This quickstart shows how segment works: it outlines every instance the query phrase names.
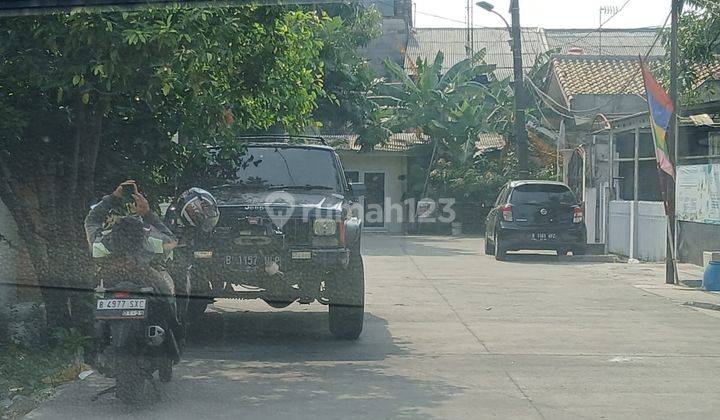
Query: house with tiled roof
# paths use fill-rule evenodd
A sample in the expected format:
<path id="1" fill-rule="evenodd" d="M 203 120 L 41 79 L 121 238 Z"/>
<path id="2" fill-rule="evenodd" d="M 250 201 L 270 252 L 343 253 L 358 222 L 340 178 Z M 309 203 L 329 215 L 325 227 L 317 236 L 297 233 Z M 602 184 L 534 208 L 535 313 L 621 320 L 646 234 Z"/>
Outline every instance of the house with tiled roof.
<path id="1" fill-rule="evenodd" d="M 637 56 L 641 55 L 660 56 L 665 55 L 665 48 L 661 42 L 656 42 L 658 28 L 638 28 L 634 29 L 603 29 L 599 30 L 577 29 L 543 29 L 549 51 L 554 51 L 560 54 L 567 54 L 572 53 L 585 55 L 606 56 Z"/>
<path id="2" fill-rule="evenodd" d="M 642 81 L 632 79 L 625 87 L 623 80 L 636 69 L 637 55 L 649 52 L 651 56 L 664 55 L 664 47 L 657 41 L 657 28 L 624 29 L 595 31 L 590 29 L 552 29 L 525 27 L 521 32 L 523 66 L 526 72 L 530 71 L 539 56 L 555 51 L 562 54 L 555 57 L 553 69 L 557 71 L 549 85 L 537 87 L 558 102 L 558 109 L 585 110 L 600 107 L 611 119 L 639 111 L 644 105 L 638 89 Z M 485 62 L 496 67 L 495 76 L 501 79 L 512 78 L 512 63 L 511 36 L 505 27 L 473 29 L 469 34 L 465 28 L 415 28 L 406 2 L 364 0 L 375 5 L 383 16 L 383 35 L 365 50 L 377 70 L 382 70 L 381 61 L 387 57 L 404 67 L 405 71 L 412 76 L 418 59 L 432 61 L 440 50 L 445 54 L 443 72 L 474 52 L 485 51 Z M 348 170 L 350 178 L 368 182 L 371 190 L 389 192 L 395 196 L 401 196 L 405 187 L 400 179 L 407 176 L 408 161 L 412 158 L 413 150 L 422 147 L 423 140 L 401 133 L 393 136 L 387 144 L 377 146 L 374 150 L 358 152 L 357 137 L 351 135 L 343 136 L 344 145 L 338 151 Z M 532 133 L 550 145 L 556 141 L 560 116 L 552 113 L 543 121 L 548 127 L 539 127 Z M 573 113 L 572 121 L 566 121 L 568 137 L 576 136 L 576 127 L 589 127 L 597 113 Z M 478 140 L 478 151 L 503 149 L 506 141 L 491 133 Z M 571 139 L 568 144 L 580 144 L 585 140 Z M 398 230 L 398 226 L 381 226 L 385 229 Z M 372 191 L 370 195 L 381 195 Z M 611 104 L 605 104 L 611 98 Z"/>
<path id="3" fill-rule="evenodd" d="M 462 28 L 416 28 L 412 31 L 408 44 L 405 59 L 405 69 L 408 74 L 413 74 L 415 67 L 418 58 L 432 62 L 439 51 L 443 52 L 445 59 L 443 66 L 443 72 L 468 57 L 467 30 Z M 477 52 L 485 49 L 485 61 L 489 64 L 496 66 L 495 75 L 501 79 L 513 76 L 513 61 L 510 38 L 507 28 L 502 28 L 475 28 L 472 33 L 473 46 L 472 51 Z M 530 70 L 538 56 L 548 51 L 547 43 L 541 28 L 522 28 L 522 47 L 523 65 L 526 70 Z"/>
<path id="4" fill-rule="evenodd" d="M 361 150 L 357 135 L 348 134 L 338 135 L 322 135 L 326 142 L 335 148 L 342 162 L 347 177 L 350 182 L 361 182 L 366 185 L 368 192 L 362 201 L 367 213 L 370 206 L 378 206 L 383 220 L 365 220 L 365 229 L 398 233 L 404 232 L 409 219 L 410 209 L 405 201 L 408 197 L 408 175 L 413 166 L 425 167 L 429 157 L 425 155 L 432 147 L 432 140 L 427 136 L 420 133 L 393 133 L 386 142 L 375 145 L 372 150 Z M 478 136 L 476 143 L 475 157 L 481 155 L 504 149 L 507 143 L 502 135 L 486 133 Z"/>
<path id="5" fill-rule="evenodd" d="M 665 258 L 665 219 L 654 151 L 654 144 L 647 113 L 647 104 L 638 55 L 579 55 L 575 53 L 552 56 L 550 69 L 544 86 L 530 86 L 538 102 L 545 106 L 544 130 L 530 130 L 561 146 L 563 178 L 585 202 L 589 242 L 604 243 L 608 251 L 650 261 L 659 261 Z M 679 163 L 706 158 L 712 150 L 713 117 L 699 116 L 694 120 L 681 120 L 678 145 Z M 720 64 L 698 65 L 695 73 L 698 79 L 696 92 L 703 87 L 709 96 L 713 90 L 710 86 L 720 74 Z M 648 56 L 649 69 L 657 75 L 662 62 L 660 56 Z M 686 253 L 696 262 L 699 253 L 695 251 Z M 641 221 L 647 225 L 641 231 L 635 228 Z M 715 106 L 715 111 L 720 117 L 720 107 Z M 562 122 L 564 135 L 559 135 Z M 720 153 L 720 137 L 718 137 L 718 153 Z M 713 108 L 706 103 L 704 110 Z"/>
<path id="6" fill-rule="evenodd" d="M 576 51 L 571 54 L 557 54 L 552 56 L 548 75 L 543 86 L 529 86 L 537 102 L 544 107 L 544 125 L 547 131 L 531 130 L 531 135 L 541 136 L 548 144 L 556 144 L 561 156 L 561 179 L 568 184 L 586 204 L 586 222 L 589 243 L 606 244 L 608 232 L 606 220 L 611 199 L 632 200 L 638 193 L 638 200 L 656 202 L 660 200 L 657 172 L 654 159 L 645 159 L 654 155 L 650 133 L 642 133 L 642 148 L 640 152 L 643 157 L 636 167 L 633 161 L 616 162 L 613 176 L 609 168 L 610 154 L 610 136 L 606 129 L 613 121 L 648 111 L 638 55 L 583 55 Z M 625 158 L 629 152 L 634 156 L 634 144 L 623 142 L 619 150 L 614 146 L 614 153 L 621 153 Z M 645 187 L 638 191 L 633 188 L 633 175 L 637 172 L 643 181 Z M 660 65 L 660 57 L 651 55 L 647 59 L 652 69 Z M 614 45 L 616 49 L 632 52 L 631 46 Z M 659 256 L 647 256 L 656 260 Z M 614 192 L 614 197 L 609 196 L 610 191 Z M 649 50 L 643 44 L 642 49 Z"/>

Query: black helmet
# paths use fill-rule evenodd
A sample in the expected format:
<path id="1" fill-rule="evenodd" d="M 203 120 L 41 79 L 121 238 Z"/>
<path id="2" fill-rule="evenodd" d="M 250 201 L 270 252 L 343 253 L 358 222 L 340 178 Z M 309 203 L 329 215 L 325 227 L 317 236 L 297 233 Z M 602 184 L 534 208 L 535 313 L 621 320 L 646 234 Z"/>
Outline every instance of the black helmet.
<path id="1" fill-rule="evenodd" d="M 198 228 L 206 233 L 210 233 L 218 222 L 219 216 L 219 211 L 216 199 L 209 192 L 199 188 L 194 187 L 186 191 L 179 197 L 178 206 L 179 214 L 184 224 Z"/>

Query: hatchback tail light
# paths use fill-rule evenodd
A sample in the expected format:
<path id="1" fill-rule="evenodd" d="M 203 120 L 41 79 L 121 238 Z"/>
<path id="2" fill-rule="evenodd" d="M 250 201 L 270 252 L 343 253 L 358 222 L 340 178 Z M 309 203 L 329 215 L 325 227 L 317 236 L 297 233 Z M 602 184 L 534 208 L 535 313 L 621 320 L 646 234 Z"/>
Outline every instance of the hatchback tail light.
<path id="1" fill-rule="evenodd" d="M 123 291 L 121 292 L 116 292 L 113 294 L 115 298 L 129 298 L 131 293 Z"/>
<path id="2" fill-rule="evenodd" d="M 574 207 L 573 210 L 573 223 L 579 223 L 583 222 L 583 211 L 582 207 Z"/>
<path id="3" fill-rule="evenodd" d="M 512 205 L 508 204 L 502 207 L 502 212 L 503 220 L 510 222 L 514 221 L 513 220 Z"/>

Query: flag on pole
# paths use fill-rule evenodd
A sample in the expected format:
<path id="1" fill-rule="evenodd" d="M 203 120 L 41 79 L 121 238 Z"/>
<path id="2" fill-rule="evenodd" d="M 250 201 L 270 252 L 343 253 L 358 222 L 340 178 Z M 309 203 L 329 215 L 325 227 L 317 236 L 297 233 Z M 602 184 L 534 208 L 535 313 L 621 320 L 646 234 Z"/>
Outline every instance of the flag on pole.
<path id="1" fill-rule="evenodd" d="M 654 78 L 647 66 L 646 62 L 640 57 L 640 63 L 649 109 L 651 128 L 655 145 L 655 151 L 658 167 L 663 172 L 664 172 L 674 179 L 675 173 L 673 166 L 670 160 L 669 152 L 666 140 L 667 131 L 674 113 L 674 107 L 671 99 L 661 86 Z"/>

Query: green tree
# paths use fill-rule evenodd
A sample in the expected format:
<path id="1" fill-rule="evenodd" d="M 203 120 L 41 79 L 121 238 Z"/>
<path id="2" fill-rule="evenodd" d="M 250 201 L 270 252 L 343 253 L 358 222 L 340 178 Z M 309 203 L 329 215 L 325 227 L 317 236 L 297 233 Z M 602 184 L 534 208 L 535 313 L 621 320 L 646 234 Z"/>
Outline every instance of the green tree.
<path id="1" fill-rule="evenodd" d="M 385 66 L 394 81 L 378 85 L 375 89 L 378 116 L 371 125 L 377 132 L 386 129 L 394 132 L 407 131 L 418 132 L 432 139 L 432 148 L 428 150 L 427 163 L 421 167 L 416 164 L 412 166 L 410 175 L 413 182 L 409 189 L 418 198 L 426 194 L 429 184 L 433 186 L 436 193 L 466 199 L 478 196 L 472 192 L 483 190 L 484 178 L 477 173 L 475 149 L 478 135 L 484 132 L 494 132 L 506 134 L 512 123 L 512 93 L 507 80 L 498 80 L 493 73 L 494 67 L 484 63 L 484 50 L 474 57 L 461 61 L 443 73 L 444 54 L 440 51 L 432 62 L 418 59 L 413 68 L 412 76 L 394 62 L 386 61 Z M 364 148 L 371 148 L 384 137 L 378 136 L 359 137 Z M 434 165 L 440 161 L 439 168 Z"/>
<path id="2" fill-rule="evenodd" d="M 444 55 L 439 51 L 432 63 L 418 59 L 414 67 L 414 76 L 408 75 L 405 70 L 392 61 L 385 61 L 386 68 L 397 82 L 382 84 L 376 89 L 384 104 L 395 111 L 394 118 L 389 124 L 395 131 L 411 130 L 419 131 L 438 142 L 439 152 L 449 154 L 454 161 L 465 162 L 472 159 L 478 134 L 485 132 L 505 131 L 510 122 L 507 117 L 507 111 L 512 100 L 509 90 L 508 82 L 499 80 L 493 74 L 494 66 L 484 64 L 484 50 L 472 58 L 460 61 L 442 74 Z"/>
<path id="3" fill-rule="evenodd" d="M 314 114 L 326 132 L 341 133 L 356 131 L 366 122 L 368 115 L 374 108 L 368 95 L 375 83 L 377 78 L 369 64 L 368 58 L 363 55 L 363 49 L 375 38 L 380 37 L 382 17 L 374 7 L 369 8 L 356 4 L 326 6 L 317 12 L 323 19 L 323 29 L 321 35 L 323 46 L 320 56 L 324 64 L 323 94 L 318 98 L 318 106 Z"/>
<path id="4" fill-rule="evenodd" d="M 162 187 L 189 181 L 188 176 L 210 159 L 204 146 L 208 142 L 224 146 L 222 158 L 229 158 L 243 148 L 234 133 L 274 128 L 297 132 L 311 123 L 317 99 L 323 94 L 322 36 L 323 24 L 316 14 L 275 8 L 233 7 L 196 8 L 172 7 L 120 13 L 75 13 L 38 16 L 5 17 L 0 20 L 0 129 L 0 198 L 11 211 L 41 284 L 50 322 L 60 325 L 71 325 L 81 313 L 79 304 L 69 311 L 67 302 L 74 299 L 72 289 L 92 287 L 92 264 L 88 260 L 82 222 L 90 203 L 123 179 L 136 178 L 144 189 L 155 195 L 163 193 Z M 180 133 L 180 143 L 169 141 L 173 133 Z"/>
<path id="5" fill-rule="evenodd" d="M 688 0 L 680 2 L 687 5 L 679 17 L 678 34 L 678 48 L 679 54 L 678 67 L 679 71 L 678 86 L 683 102 L 693 102 L 700 92 L 696 89 L 701 77 L 708 77 L 704 69 L 717 63 L 717 55 L 720 51 L 720 3 L 714 0 Z M 669 83 L 669 53 L 664 63 L 661 76 L 665 83 Z M 664 40 L 667 51 L 670 51 L 670 30 L 665 30 L 664 35 Z"/>

